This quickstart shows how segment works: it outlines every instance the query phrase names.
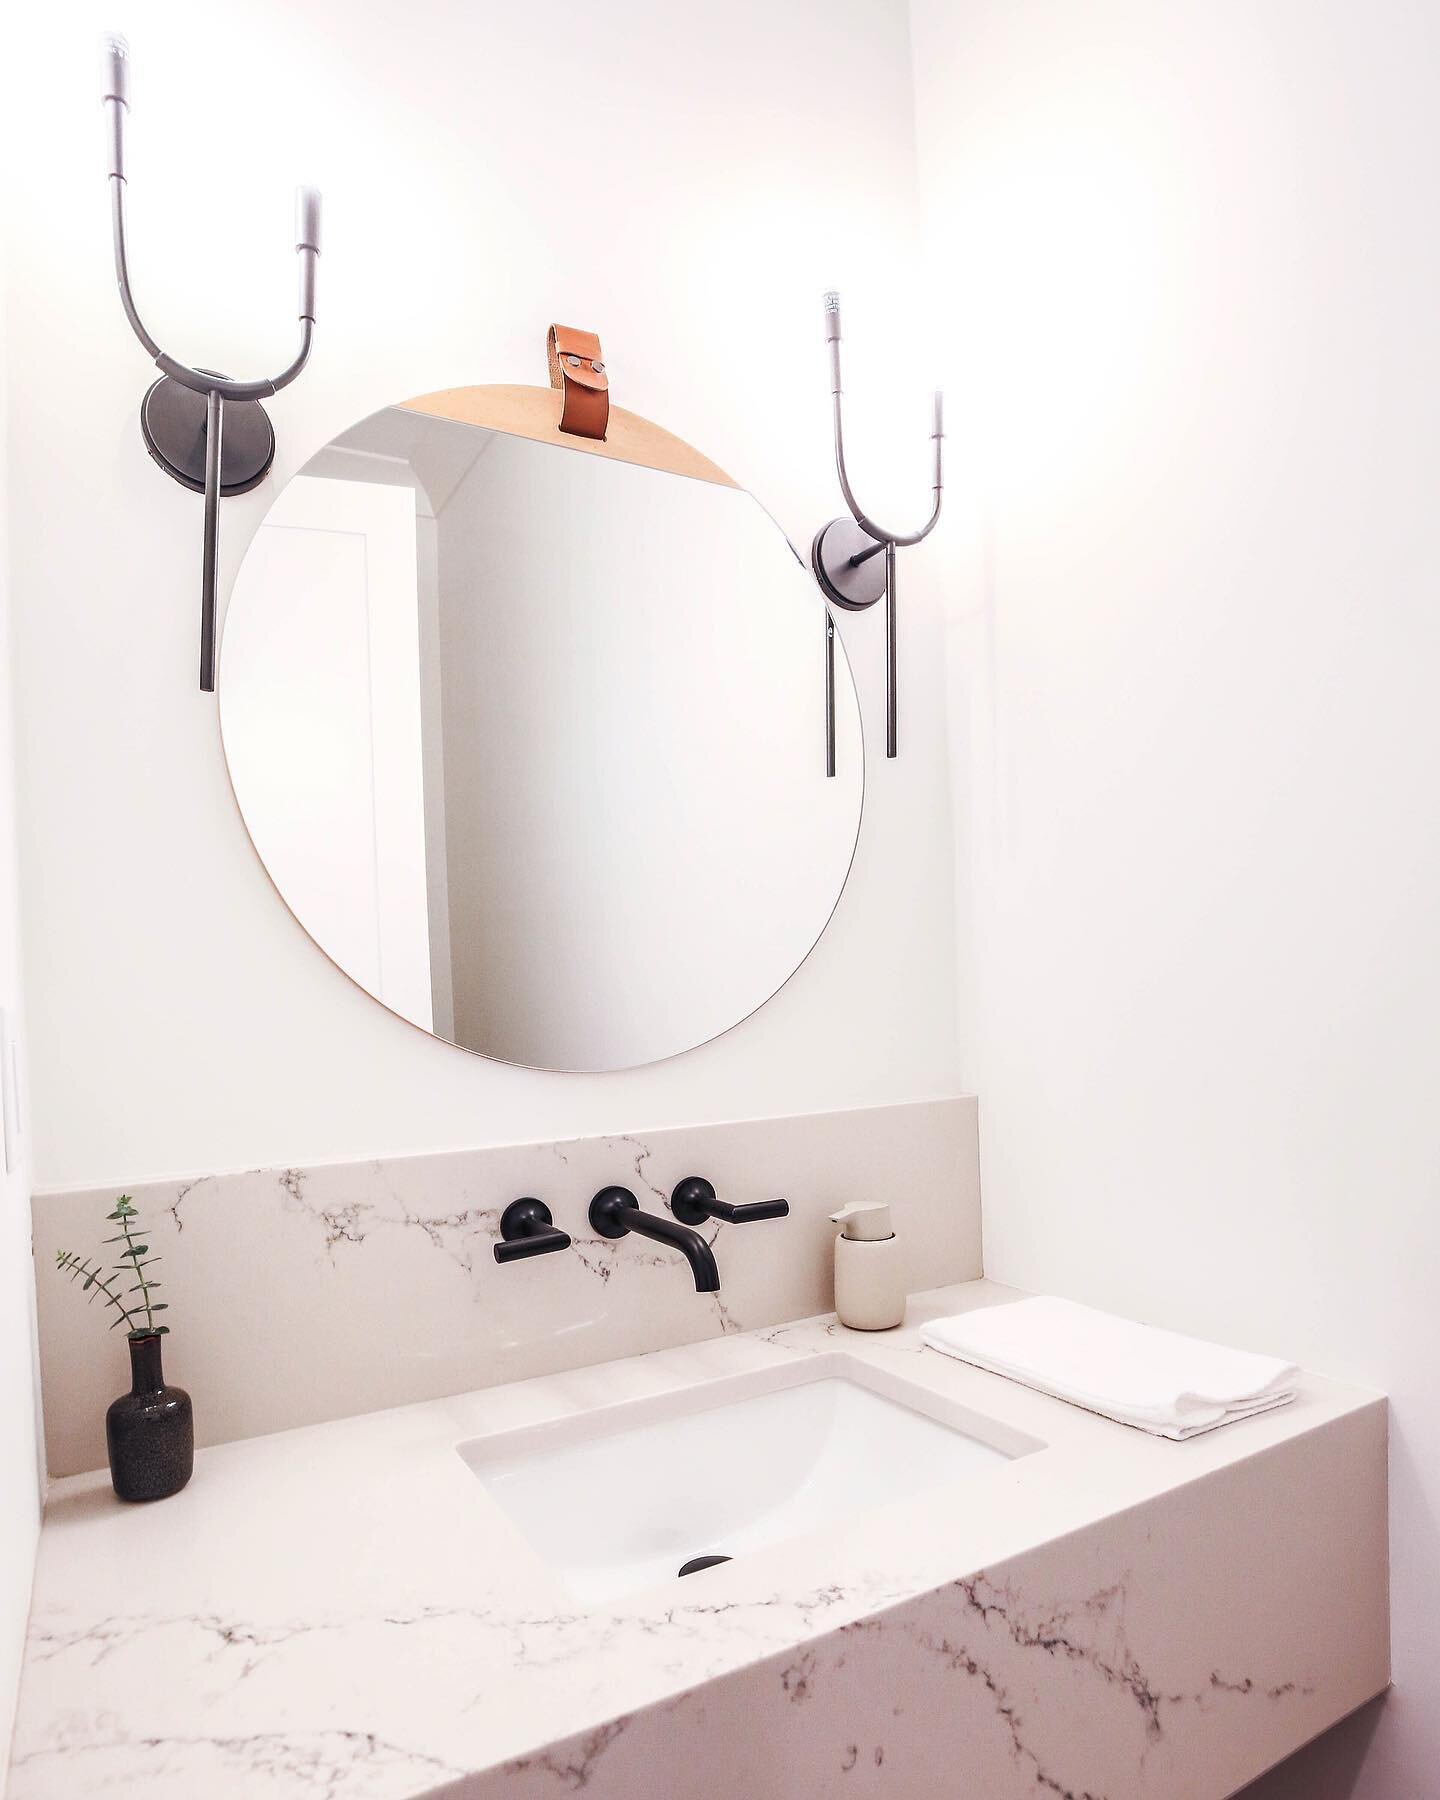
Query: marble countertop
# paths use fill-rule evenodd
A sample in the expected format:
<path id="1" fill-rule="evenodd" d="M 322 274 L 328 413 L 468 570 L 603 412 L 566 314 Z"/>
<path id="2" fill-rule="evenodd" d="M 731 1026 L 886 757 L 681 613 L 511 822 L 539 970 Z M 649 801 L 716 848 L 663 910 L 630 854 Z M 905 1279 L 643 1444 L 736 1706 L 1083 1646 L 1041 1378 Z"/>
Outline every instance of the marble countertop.
<path id="1" fill-rule="evenodd" d="M 152 1800 L 336 1796 L 340 1800 L 391 1800 L 436 1790 L 501 1764 L 546 1775 L 557 1794 L 585 1787 L 617 1721 L 877 1614 L 1237 1465 L 1379 1403 L 1373 1394 L 1307 1375 L 1294 1404 L 1183 1443 L 1156 1440 L 922 1348 L 917 1329 L 926 1319 L 1019 1296 L 983 1280 L 914 1297 L 905 1327 L 884 1335 L 846 1331 L 830 1316 L 200 1451 L 190 1487 L 164 1504 L 128 1508 L 114 1499 L 105 1471 L 56 1482 L 46 1509 L 10 1777 L 10 1800 L 143 1791 Z M 502 1515 L 455 1450 L 459 1442 L 837 1349 L 956 1401 L 1046 1447 L 969 1479 L 962 1493 L 940 1488 L 728 1563 L 697 1582 L 674 1582 L 588 1610 L 577 1605 Z"/>

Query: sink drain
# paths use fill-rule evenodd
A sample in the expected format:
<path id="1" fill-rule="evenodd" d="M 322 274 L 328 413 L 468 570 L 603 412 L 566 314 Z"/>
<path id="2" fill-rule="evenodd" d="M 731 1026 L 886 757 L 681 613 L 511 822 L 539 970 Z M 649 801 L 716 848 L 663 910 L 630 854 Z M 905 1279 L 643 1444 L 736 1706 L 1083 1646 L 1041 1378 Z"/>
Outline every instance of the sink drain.
<path id="1" fill-rule="evenodd" d="M 731 1556 L 720 1554 L 713 1554 L 693 1558 L 683 1564 L 678 1571 L 678 1576 L 683 1577 L 732 1560 Z"/>

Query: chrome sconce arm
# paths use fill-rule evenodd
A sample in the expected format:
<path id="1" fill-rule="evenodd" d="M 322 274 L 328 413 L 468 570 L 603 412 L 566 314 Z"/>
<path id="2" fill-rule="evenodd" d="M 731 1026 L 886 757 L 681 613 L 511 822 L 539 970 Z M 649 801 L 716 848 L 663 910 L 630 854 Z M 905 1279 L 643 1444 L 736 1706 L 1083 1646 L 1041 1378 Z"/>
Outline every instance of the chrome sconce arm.
<path id="1" fill-rule="evenodd" d="M 264 478 L 273 460 L 276 439 L 261 401 L 292 383 L 305 367 L 311 351 L 316 313 L 316 274 L 320 245 L 321 196 L 315 188 L 296 189 L 295 247 L 300 259 L 298 305 L 301 344 L 292 362 L 275 377 L 243 382 L 181 363 L 163 351 L 145 325 L 136 306 L 129 273 L 126 223 L 125 118 L 129 103 L 129 51 L 125 38 L 109 34 L 102 38 L 102 102 L 106 115 L 109 183 L 116 280 L 123 310 L 135 335 L 162 374 L 144 396 L 141 412 L 142 434 L 151 457 L 177 482 L 204 495 L 200 668 L 200 689 L 213 693 L 215 680 L 219 498 L 246 492 Z"/>
<path id="2" fill-rule="evenodd" d="M 884 597 L 886 605 L 886 722 L 887 758 L 897 755 L 897 681 L 896 550 L 921 542 L 934 528 L 940 516 L 943 486 L 943 394 L 934 392 L 931 436 L 933 443 L 933 503 L 929 518 L 919 530 L 909 533 L 890 532 L 862 509 L 851 486 L 845 459 L 840 344 L 841 338 L 839 294 L 831 290 L 824 298 L 826 340 L 829 353 L 836 466 L 841 491 L 851 517 L 834 519 L 815 534 L 811 551 L 811 567 L 827 600 L 849 611 L 863 611 Z M 834 775 L 833 731 L 829 671 L 827 661 L 827 773 Z"/>

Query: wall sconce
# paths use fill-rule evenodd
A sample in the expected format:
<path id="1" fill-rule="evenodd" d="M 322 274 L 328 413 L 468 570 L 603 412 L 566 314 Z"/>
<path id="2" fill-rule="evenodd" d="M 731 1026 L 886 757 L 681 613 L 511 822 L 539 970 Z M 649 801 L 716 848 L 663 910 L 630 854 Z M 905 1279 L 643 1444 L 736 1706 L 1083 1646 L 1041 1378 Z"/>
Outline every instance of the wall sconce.
<path id="1" fill-rule="evenodd" d="M 812 569 L 827 600 L 849 611 L 864 611 L 883 597 L 886 603 L 886 674 L 887 758 L 897 755 L 897 656 L 895 550 L 921 542 L 933 529 L 940 514 L 942 489 L 943 393 L 934 392 L 931 437 L 934 443 L 933 508 L 927 523 L 915 533 L 899 534 L 886 531 L 860 508 L 849 482 L 844 453 L 840 356 L 840 309 L 838 292 L 830 291 L 824 297 L 826 339 L 830 357 L 834 440 L 839 484 L 851 517 L 836 518 L 816 533 L 811 550 Z M 826 734 L 830 760 L 829 773 L 833 774 L 833 730 Z M 831 692 L 827 666 L 827 704 Z"/>
<path id="2" fill-rule="evenodd" d="M 116 277 L 122 306 L 136 336 L 162 374 L 144 395 L 141 411 L 142 434 L 150 455 L 169 476 L 205 497 L 201 611 L 200 688 L 214 692 L 219 498 L 246 492 L 262 481 L 274 458 L 274 429 L 260 401 L 293 382 L 307 363 L 314 331 L 316 270 L 320 244 L 321 195 L 314 187 L 296 189 L 296 249 L 300 257 L 298 313 L 302 335 L 297 357 L 275 378 L 242 382 L 180 363 L 162 351 L 140 319 L 132 294 L 127 263 L 125 213 L 124 120 L 128 109 L 129 53 L 125 38 L 108 34 L 102 38 L 102 100 L 107 116 L 108 169 Z"/>

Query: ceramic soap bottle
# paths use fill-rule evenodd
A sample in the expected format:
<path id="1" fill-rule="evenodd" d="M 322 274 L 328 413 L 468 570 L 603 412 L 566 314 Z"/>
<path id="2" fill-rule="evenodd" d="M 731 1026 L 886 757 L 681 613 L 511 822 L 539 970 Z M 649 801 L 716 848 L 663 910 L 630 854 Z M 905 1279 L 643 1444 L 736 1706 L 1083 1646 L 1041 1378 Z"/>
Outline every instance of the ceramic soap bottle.
<path id="1" fill-rule="evenodd" d="M 835 1241 L 835 1308 L 841 1323 L 857 1330 L 880 1330 L 896 1327 L 904 1321 L 906 1302 L 900 1246 L 892 1228 L 889 1204 L 875 1202 L 851 1205 L 829 1217 L 843 1228 Z"/>

